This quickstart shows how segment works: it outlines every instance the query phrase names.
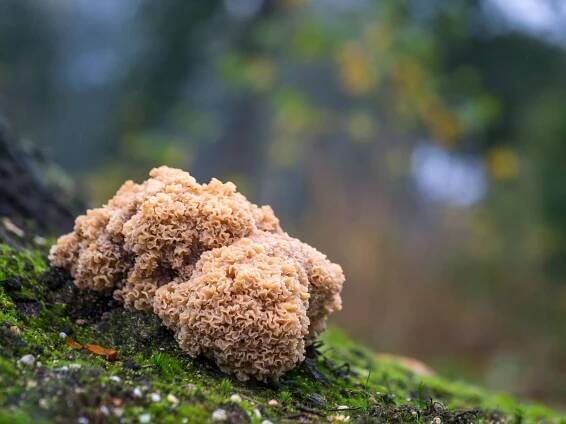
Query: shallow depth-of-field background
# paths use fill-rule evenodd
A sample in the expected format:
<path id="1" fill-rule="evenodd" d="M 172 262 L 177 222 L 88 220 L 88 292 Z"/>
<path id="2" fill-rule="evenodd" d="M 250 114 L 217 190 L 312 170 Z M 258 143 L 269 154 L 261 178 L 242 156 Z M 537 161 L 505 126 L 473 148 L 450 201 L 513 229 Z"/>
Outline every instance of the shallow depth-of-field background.
<path id="1" fill-rule="evenodd" d="M 493 388 L 564 406 L 566 387 L 566 2 L 547 0 L 402 0 L 232 0 L 199 2 L 126 0 L 36 1 L 8 0 L 0 2 L 0 112 L 19 136 L 40 146 L 71 178 L 60 176 L 60 184 L 76 187 L 93 207 L 105 201 L 125 178 L 143 179 L 151 167 L 163 164 L 185 168 L 202 182 L 214 176 L 234 182 L 253 202 L 271 204 L 290 233 L 319 248 L 343 266 L 347 276 L 343 310 L 333 321 L 375 350 L 419 357 L 446 376 L 457 375 Z"/>

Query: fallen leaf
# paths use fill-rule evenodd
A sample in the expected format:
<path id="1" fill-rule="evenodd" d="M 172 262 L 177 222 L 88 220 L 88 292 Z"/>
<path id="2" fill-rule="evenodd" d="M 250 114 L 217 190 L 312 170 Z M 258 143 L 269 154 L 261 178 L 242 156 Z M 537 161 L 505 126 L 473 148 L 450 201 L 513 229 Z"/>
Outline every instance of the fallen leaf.
<path id="1" fill-rule="evenodd" d="M 118 356 L 118 352 L 116 350 L 112 349 L 105 348 L 99 345 L 95 344 L 85 344 L 85 349 L 94 354 L 105 357 L 107 360 L 112 361 L 116 360 Z"/>
<path id="2" fill-rule="evenodd" d="M 81 344 L 67 336 L 65 337 L 65 341 L 68 347 L 72 349 L 82 349 L 83 347 Z"/>

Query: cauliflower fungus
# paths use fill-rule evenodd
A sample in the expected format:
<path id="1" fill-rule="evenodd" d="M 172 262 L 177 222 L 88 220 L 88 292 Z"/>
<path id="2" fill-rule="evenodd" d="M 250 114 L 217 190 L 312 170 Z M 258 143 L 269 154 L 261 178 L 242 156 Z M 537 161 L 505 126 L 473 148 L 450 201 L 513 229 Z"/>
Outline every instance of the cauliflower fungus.
<path id="1" fill-rule="evenodd" d="M 341 267 L 331 262 L 320 252 L 283 232 L 270 206 L 259 207 L 250 202 L 229 182 L 224 184 L 215 179 L 201 185 L 186 172 L 166 167 L 152 169 L 149 179 L 139 185 L 128 180 L 104 207 L 90 210 L 76 219 L 74 231 L 59 238 L 49 254 L 51 264 L 68 270 L 79 288 L 111 293 L 128 308 L 154 311 L 175 333 L 180 346 L 191 356 L 206 355 L 215 360 L 219 367 L 243 380 L 253 377 L 260 380 L 276 378 L 303 360 L 305 348 L 323 331 L 328 314 L 341 308 L 340 293 L 344 279 Z"/>

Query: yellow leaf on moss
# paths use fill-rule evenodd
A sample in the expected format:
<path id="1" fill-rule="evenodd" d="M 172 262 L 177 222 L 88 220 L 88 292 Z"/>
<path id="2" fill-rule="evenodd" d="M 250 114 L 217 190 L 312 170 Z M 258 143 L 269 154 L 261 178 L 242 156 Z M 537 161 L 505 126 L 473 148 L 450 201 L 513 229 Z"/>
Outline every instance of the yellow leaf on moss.
<path id="1" fill-rule="evenodd" d="M 86 346 L 85 344 L 85 349 L 92 353 L 103 357 L 110 361 L 112 361 L 116 360 L 118 356 L 118 352 L 116 350 L 112 349 L 105 348 L 99 345 L 95 344 L 87 344 Z"/>
<path id="2" fill-rule="evenodd" d="M 65 339 L 66 345 L 71 349 L 82 349 L 83 347 L 81 344 L 67 336 Z"/>

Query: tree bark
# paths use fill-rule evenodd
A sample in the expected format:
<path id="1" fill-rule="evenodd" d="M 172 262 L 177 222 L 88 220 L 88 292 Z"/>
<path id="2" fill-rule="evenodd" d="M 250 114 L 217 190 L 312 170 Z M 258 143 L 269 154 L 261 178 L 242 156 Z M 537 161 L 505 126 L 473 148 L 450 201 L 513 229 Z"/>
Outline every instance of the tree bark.
<path id="1" fill-rule="evenodd" d="M 20 238 L 18 228 L 34 235 L 41 235 L 48 236 L 57 234 L 72 229 L 74 213 L 81 202 L 73 195 L 56 186 L 46 176 L 47 170 L 53 168 L 36 147 L 24 148 L 10 133 L 6 125 L 0 122 L 0 240 L 9 242 L 16 238 Z"/>

